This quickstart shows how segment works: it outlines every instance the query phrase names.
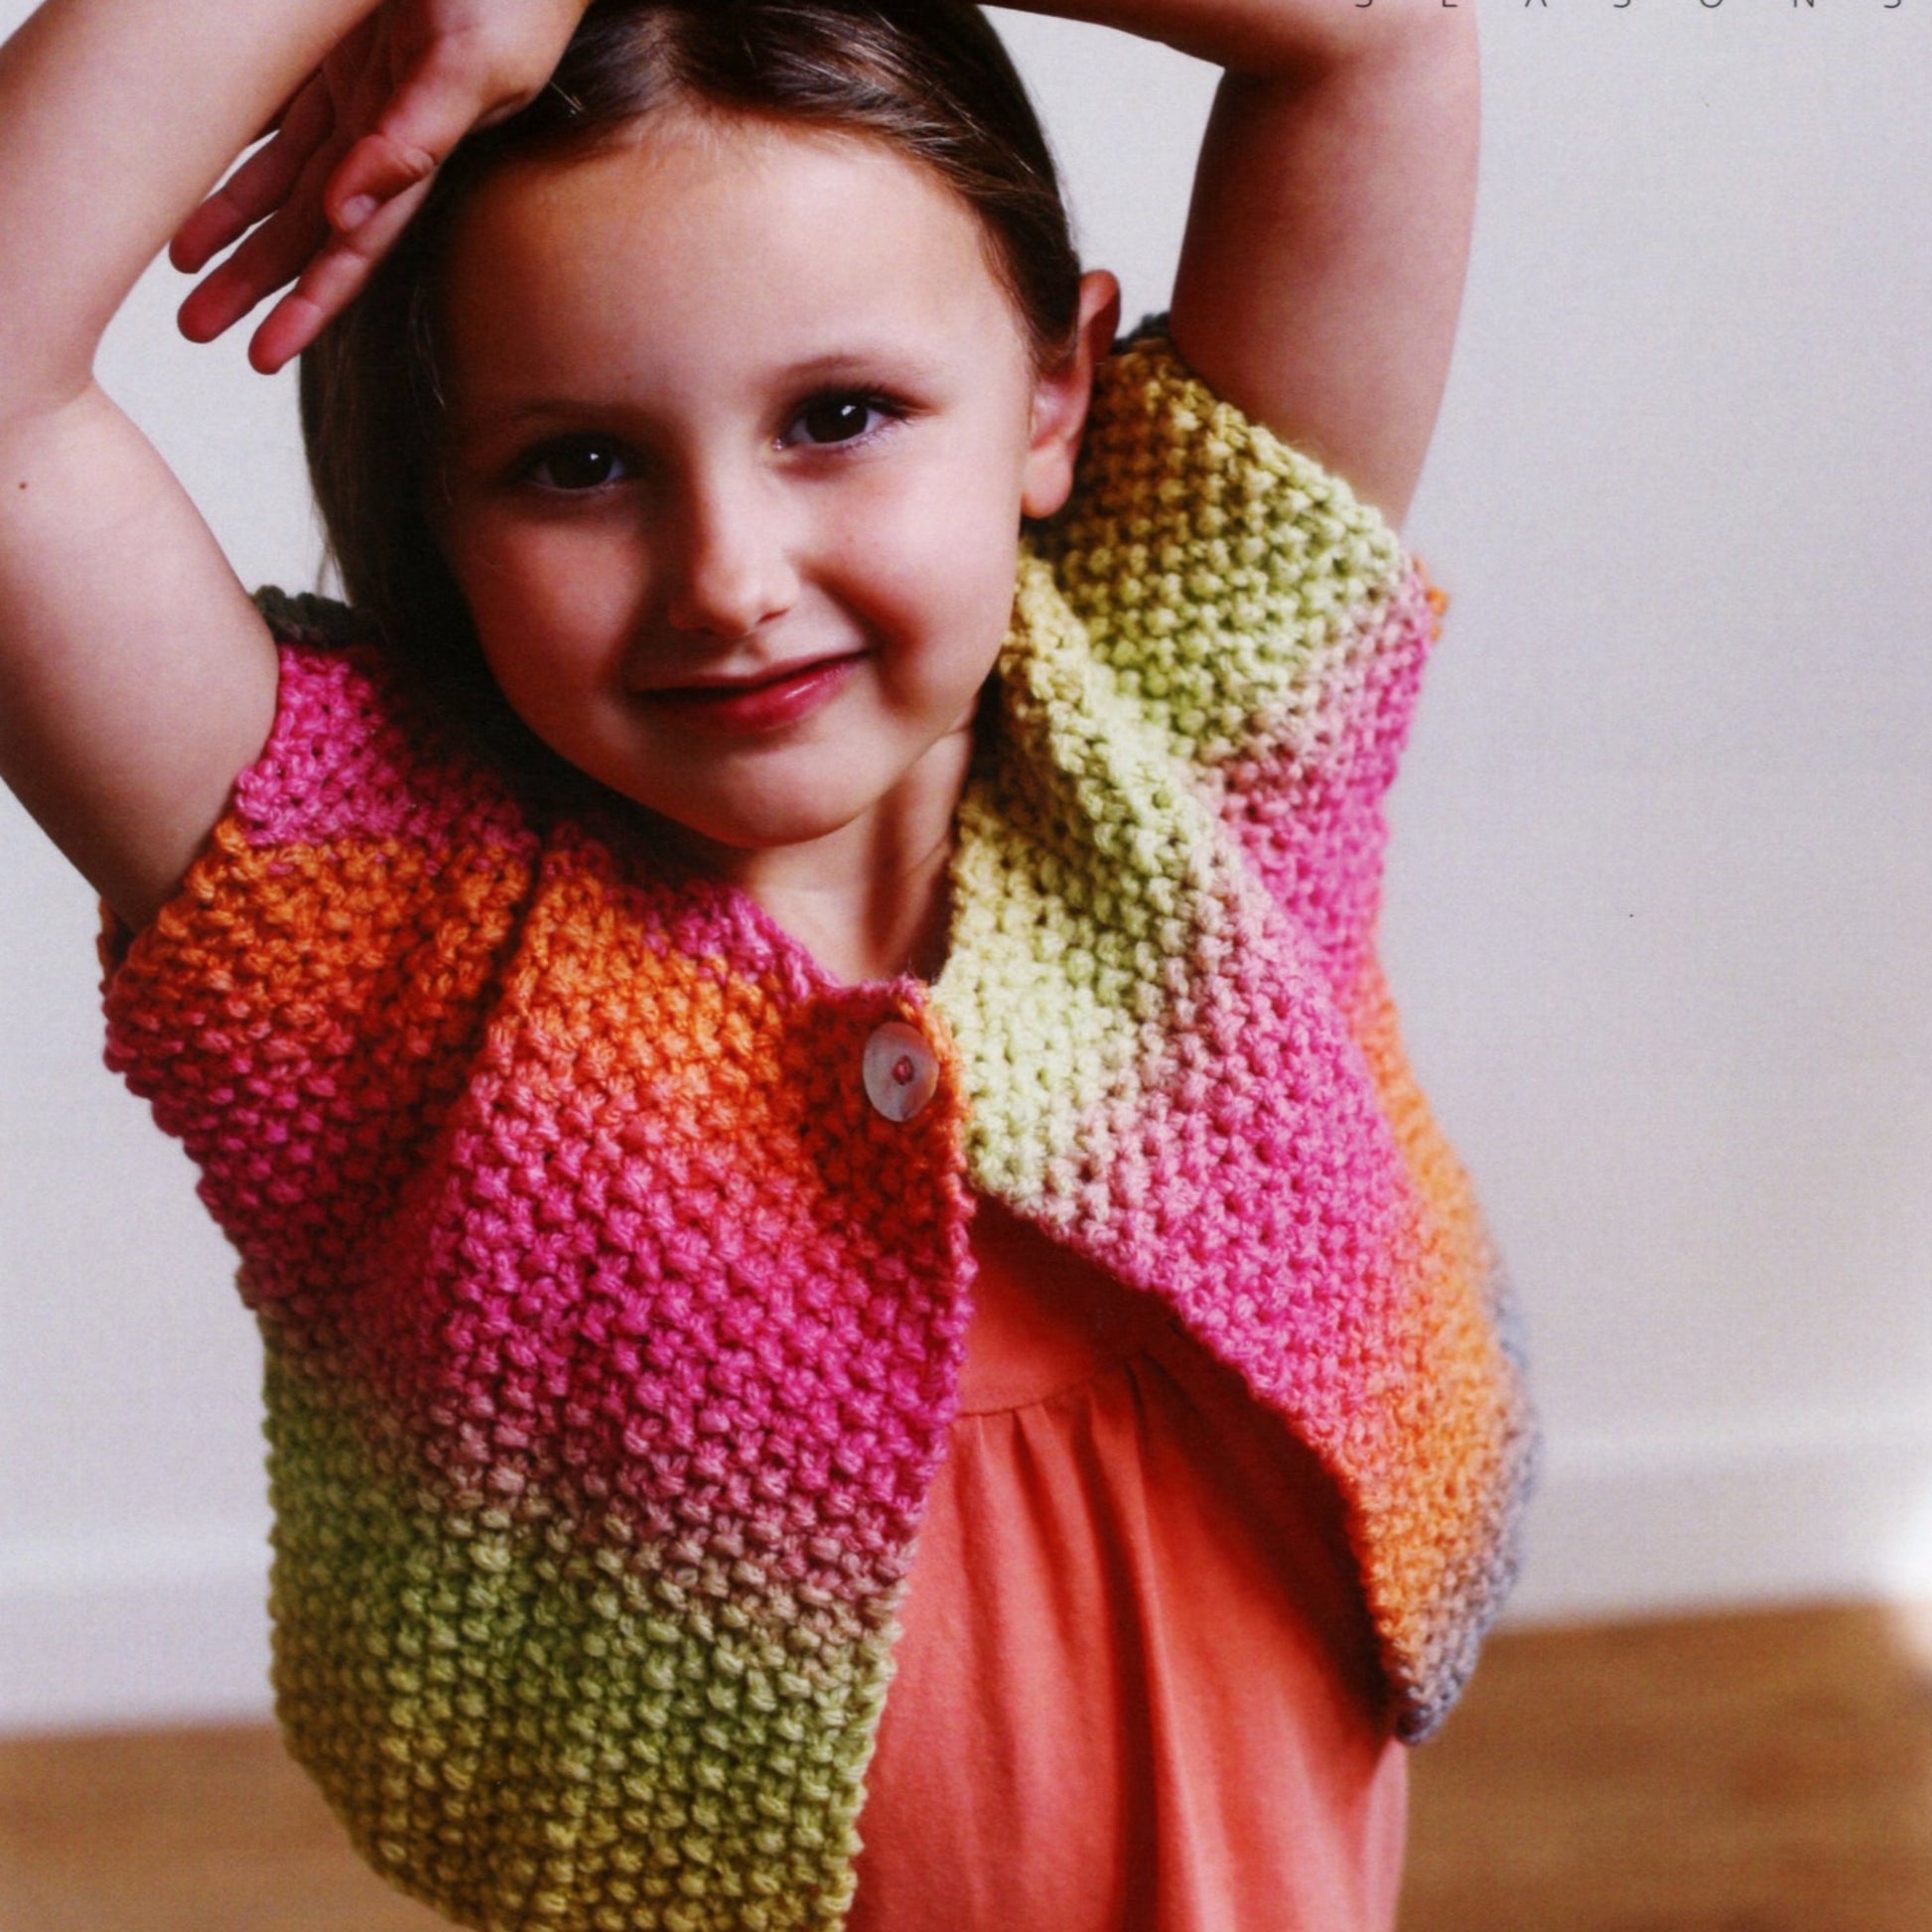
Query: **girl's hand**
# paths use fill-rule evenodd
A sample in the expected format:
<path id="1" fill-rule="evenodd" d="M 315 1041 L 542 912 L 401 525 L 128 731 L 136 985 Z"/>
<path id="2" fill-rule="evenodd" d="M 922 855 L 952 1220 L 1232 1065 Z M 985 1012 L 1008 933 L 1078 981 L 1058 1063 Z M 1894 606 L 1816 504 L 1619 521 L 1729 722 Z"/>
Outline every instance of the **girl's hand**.
<path id="1" fill-rule="evenodd" d="M 169 253 L 176 267 L 193 274 L 231 242 L 240 245 L 190 294 L 179 315 L 183 333 L 197 342 L 216 338 L 277 289 L 296 284 L 270 312 L 251 341 L 250 358 L 264 373 L 277 369 L 308 345 L 350 302 L 421 204 L 435 171 L 468 133 L 517 111 L 545 85 L 589 0 L 384 0 L 342 39 L 277 117 L 267 138 L 178 228 Z"/>

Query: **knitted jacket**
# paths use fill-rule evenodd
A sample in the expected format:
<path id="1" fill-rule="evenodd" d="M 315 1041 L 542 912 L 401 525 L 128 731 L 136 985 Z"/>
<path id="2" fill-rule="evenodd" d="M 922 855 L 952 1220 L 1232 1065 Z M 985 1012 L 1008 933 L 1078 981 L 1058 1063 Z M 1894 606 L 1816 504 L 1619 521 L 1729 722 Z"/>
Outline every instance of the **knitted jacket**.
<path id="1" fill-rule="evenodd" d="M 539 809 L 362 647 L 285 639 L 278 724 L 181 896 L 109 965 L 109 1058 L 195 1157 L 266 1341 L 278 1707 L 290 1740 L 376 1867 L 471 1926 L 606 1931 L 837 1925 L 850 1899 L 864 1773 L 891 1673 L 896 1610 L 952 1410 L 971 1297 L 970 1213 L 980 1190 L 1171 1309 L 1322 1457 L 1341 1490 L 1398 1727 L 1420 1737 L 1451 1703 L 1508 1579 L 1530 1436 L 1475 1209 L 1407 1070 L 1371 943 L 1389 786 L 1435 621 L 1427 592 L 1385 528 L 1344 486 L 1203 390 L 1161 343 L 1138 344 L 1103 371 L 1074 502 L 1022 552 L 1013 626 L 956 827 L 950 954 L 936 983 L 836 984 L 747 897 L 655 858 L 628 808 Z M 884 1026 L 914 1029 L 937 1066 L 934 1090 L 894 1105 L 865 1067 Z"/>

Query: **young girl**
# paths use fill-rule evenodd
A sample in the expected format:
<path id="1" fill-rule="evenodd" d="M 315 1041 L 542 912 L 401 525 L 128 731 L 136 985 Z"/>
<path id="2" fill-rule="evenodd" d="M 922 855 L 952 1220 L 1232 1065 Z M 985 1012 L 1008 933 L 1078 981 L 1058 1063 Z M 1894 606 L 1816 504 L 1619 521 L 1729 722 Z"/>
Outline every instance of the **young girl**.
<path id="1" fill-rule="evenodd" d="M 1122 0 L 1092 13 L 1223 64 L 1170 323 L 1114 350 L 1114 285 L 1074 262 L 1046 151 L 991 30 L 958 0 L 52 0 L 0 64 L 0 751 L 10 780 L 108 901 L 110 1057 L 196 1157 L 267 1342 L 279 1709 L 290 1739 L 375 1866 L 471 1926 L 1385 1929 L 1393 1925 L 1407 1741 L 1441 1720 L 1507 1582 L 1528 1435 L 1473 1210 L 1406 1071 L 1372 949 L 1382 811 L 1433 612 L 1394 538 L 1441 390 L 1468 221 L 1474 83 L 1462 12 L 1312 0 Z M 350 606 L 243 596 L 176 485 L 88 374 L 99 332 L 150 253 L 173 229 L 185 264 L 246 235 L 186 308 L 190 333 L 212 334 L 294 277 L 255 340 L 264 367 L 300 351 L 312 470 Z M 265 122 L 280 133 L 190 213 Z"/>

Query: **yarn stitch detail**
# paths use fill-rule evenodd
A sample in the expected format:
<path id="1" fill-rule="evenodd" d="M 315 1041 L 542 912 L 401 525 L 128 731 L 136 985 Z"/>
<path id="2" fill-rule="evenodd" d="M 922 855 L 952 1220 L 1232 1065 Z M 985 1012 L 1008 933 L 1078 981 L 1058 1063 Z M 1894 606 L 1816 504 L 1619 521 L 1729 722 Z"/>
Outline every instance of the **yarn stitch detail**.
<path id="1" fill-rule="evenodd" d="M 194 1155 L 267 1343 L 278 1707 L 289 1738 L 374 1865 L 466 1925 L 589 1932 L 836 1926 L 850 1901 L 863 1790 L 916 1529 L 953 1410 L 972 1283 L 968 1227 L 976 1187 L 1171 1306 L 1322 1457 L 1341 1488 L 1398 1725 L 1419 1737 L 1448 1710 L 1509 1580 L 1531 1437 L 1489 1255 L 1465 1181 L 1410 1079 L 1372 945 L 1383 806 L 1435 621 L 1426 591 L 1384 527 L 1335 481 L 1225 407 L 1155 341 L 1117 354 L 1102 376 L 1075 501 L 1027 545 L 983 749 L 958 813 L 950 956 L 937 982 L 839 986 L 746 897 L 663 864 L 622 808 L 535 809 L 323 606 L 287 612 L 276 733 L 177 900 L 108 963 L 109 1058 Z M 939 1058 L 935 1098 L 909 1122 L 885 1120 L 863 1091 L 864 1044 L 889 1020 L 918 1029 Z"/>

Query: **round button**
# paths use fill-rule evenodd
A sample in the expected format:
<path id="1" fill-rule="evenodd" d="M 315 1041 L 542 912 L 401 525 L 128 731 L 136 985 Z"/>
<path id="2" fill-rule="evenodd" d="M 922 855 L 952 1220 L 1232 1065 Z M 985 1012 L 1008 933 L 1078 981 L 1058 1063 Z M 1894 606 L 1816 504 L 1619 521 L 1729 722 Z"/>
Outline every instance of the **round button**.
<path id="1" fill-rule="evenodd" d="M 866 1043 L 863 1066 L 864 1083 L 871 1103 L 880 1114 L 896 1123 L 909 1121 L 923 1109 L 937 1088 L 938 1062 L 925 1037 L 913 1028 L 896 1021 L 880 1025 Z"/>

